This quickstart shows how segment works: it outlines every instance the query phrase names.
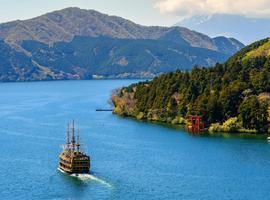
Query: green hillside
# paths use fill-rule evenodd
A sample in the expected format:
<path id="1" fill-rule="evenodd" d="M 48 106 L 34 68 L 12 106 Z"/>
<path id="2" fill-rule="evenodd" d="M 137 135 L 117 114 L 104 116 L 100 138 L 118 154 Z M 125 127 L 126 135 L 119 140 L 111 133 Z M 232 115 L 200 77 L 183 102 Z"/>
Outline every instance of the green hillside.
<path id="1" fill-rule="evenodd" d="M 179 71 L 162 75 L 149 82 L 144 82 L 124 88 L 116 95 L 112 97 L 115 106 L 115 113 L 122 115 L 132 116 L 141 119 L 160 121 L 171 123 L 183 123 L 188 115 L 194 114 L 203 116 L 204 121 L 209 125 L 212 131 L 245 131 L 265 133 L 268 129 L 269 117 L 268 108 L 270 96 L 270 67 L 269 46 L 269 39 L 264 39 L 249 46 L 240 51 L 223 64 L 217 64 L 211 68 L 204 68 L 194 67 L 191 72 L 183 72 Z"/>
<path id="2" fill-rule="evenodd" d="M 266 42 L 262 45 L 259 47 L 254 49 L 247 53 L 246 54 L 244 58 L 245 59 L 255 58 L 258 57 L 262 56 L 266 57 L 270 57 L 270 39 L 268 39 L 268 42 Z"/>

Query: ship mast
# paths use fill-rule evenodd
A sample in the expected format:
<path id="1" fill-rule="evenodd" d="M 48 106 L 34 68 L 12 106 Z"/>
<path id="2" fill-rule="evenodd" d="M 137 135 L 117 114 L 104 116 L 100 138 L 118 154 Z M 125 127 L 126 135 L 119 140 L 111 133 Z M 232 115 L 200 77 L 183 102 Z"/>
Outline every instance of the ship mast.
<path id="1" fill-rule="evenodd" d="M 73 119 L 72 126 L 72 142 L 71 140 L 72 144 L 72 150 L 73 154 L 75 150 L 75 142 L 76 144 L 75 137 L 75 130 L 74 125 L 74 121 Z"/>
<path id="2" fill-rule="evenodd" d="M 70 148 L 70 129 L 69 124 L 68 122 L 67 129 L 67 150 L 71 149 Z"/>
<path id="3" fill-rule="evenodd" d="M 80 142 L 79 129 L 77 131 L 77 144 L 76 142 L 77 152 L 81 151 L 80 150 Z"/>

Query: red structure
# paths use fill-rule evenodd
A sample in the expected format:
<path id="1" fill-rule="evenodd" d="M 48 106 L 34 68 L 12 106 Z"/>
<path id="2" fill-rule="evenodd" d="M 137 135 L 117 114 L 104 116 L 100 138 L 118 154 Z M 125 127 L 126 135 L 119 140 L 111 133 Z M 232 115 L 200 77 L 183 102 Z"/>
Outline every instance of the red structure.
<path id="1" fill-rule="evenodd" d="M 204 124 L 201 116 L 189 116 L 188 119 L 187 128 L 189 132 L 194 133 L 200 133 L 204 131 L 205 130 L 205 126 Z"/>

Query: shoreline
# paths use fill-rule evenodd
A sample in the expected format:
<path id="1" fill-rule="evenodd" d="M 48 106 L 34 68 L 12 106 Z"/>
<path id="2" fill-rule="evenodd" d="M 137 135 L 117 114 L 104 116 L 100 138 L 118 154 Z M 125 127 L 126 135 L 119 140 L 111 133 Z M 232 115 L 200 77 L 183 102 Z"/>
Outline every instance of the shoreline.
<path id="1" fill-rule="evenodd" d="M 186 123 L 175 123 L 177 124 L 167 122 L 154 120 L 144 119 L 139 119 L 136 117 L 130 115 L 126 115 L 115 113 L 113 110 L 112 114 L 113 114 L 120 117 L 124 119 L 128 119 L 133 120 L 138 122 L 142 122 L 147 123 L 156 124 L 164 126 L 171 128 L 179 128 L 183 129 L 186 133 L 188 133 L 192 135 L 205 136 L 227 136 L 225 137 L 232 136 L 245 137 L 250 138 L 255 137 L 259 137 L 262 139 L 266 140 L 269 135 L 270 134 L 264 133 L 259 133 L 253 131 L 255 130 L 251 130 L 245 129 L 241 127 L 240 129 L 233 131 L 212 131 L 214 132 L 209 131 L 209 129 L 213 124 L 210 125 L 207 129 L 207 131 L 201 133 L 195 134 L 189 133 L 187 129 L 186 128 Z"/>
<path id="2" fill-rule="evenodd" d="M 27 83 L 44 82 L 53 82 L 70 81 L 97 81 L 114 80 L 133 80 L 144 81 L 153 79 L 151 78 L 105 78 L 97 79 L 92 78 L 88 79 L 52 79 L 36 80 L 20 80 L 8 81 L 10 80 L 6 81 L 0 80 L 0 84 L 9 83 Z"/>

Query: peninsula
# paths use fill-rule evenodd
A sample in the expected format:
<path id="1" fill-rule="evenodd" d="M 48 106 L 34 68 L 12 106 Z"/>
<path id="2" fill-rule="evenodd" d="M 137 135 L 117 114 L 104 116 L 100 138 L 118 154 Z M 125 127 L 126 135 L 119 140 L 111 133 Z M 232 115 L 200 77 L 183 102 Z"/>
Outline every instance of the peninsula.
<path id="1" fill-rule="evenodd" d="M 213 67 L 207 68 L 200 68 L 196 66 L 189 72 L 176 71 L 176 72 L 164 74 L 149 81 L 142 82 L 128 86 L 118 90 L 112 97 L 112 101 L 115 106 L 114 113 L 124 116 L 128 116 L 144 120 L 156 121 L 175 124 L 185 124 L 186 120 L 189 115 L 201 115 L 210 132 L 247 132 L 264 134 L 268 132 L 269 123 L 270 86 L 270 39 L 268 38 L 252 44 L 243 49 L 230 58 L 223 64 L 217 64 Z"/>

